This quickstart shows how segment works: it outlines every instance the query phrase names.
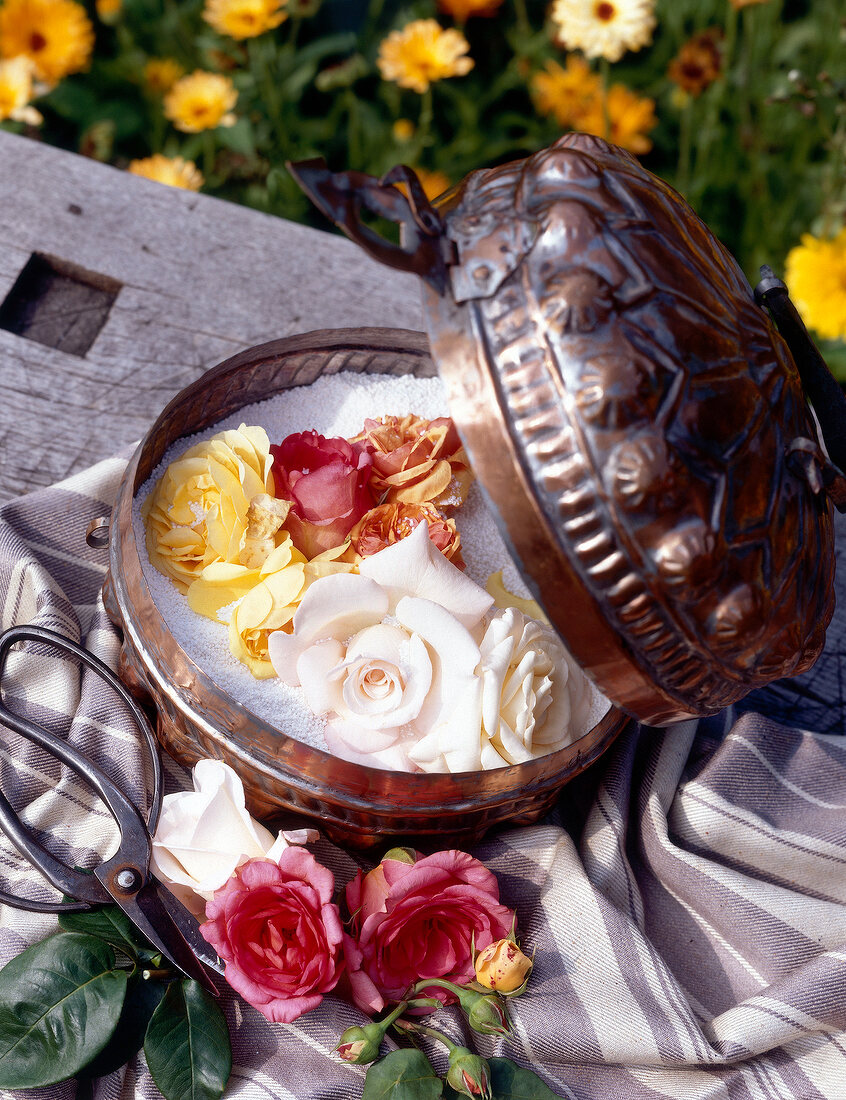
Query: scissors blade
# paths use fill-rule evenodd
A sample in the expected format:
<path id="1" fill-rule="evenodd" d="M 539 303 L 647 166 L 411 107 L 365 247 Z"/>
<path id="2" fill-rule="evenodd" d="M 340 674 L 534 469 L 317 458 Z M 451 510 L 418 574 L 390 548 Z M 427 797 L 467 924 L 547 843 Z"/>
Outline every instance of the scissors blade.
<path id="1" fill-rule="evenodd" d="M 220 992 L 203 964 L 163 903 L 160 892 L 164 889 L 153 879 L 138 875 L 137 881 L 144 883 L 137 890 L 124 892 L 114 889 L 108 870 L 108 865 L 104 864 L 94 872 L 109 892 L 115 902 L 145 937 L 170 961 L 188 977 L 198 981 L 208 992 L 217 997 Z"/>

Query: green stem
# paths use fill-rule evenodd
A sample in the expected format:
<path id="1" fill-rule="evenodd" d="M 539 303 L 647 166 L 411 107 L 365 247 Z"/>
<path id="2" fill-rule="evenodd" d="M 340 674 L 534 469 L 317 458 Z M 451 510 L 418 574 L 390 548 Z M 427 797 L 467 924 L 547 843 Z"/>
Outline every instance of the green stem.
<path id="1" fill-rule="evenodd" d="M 203 134 L 203 174 L 205 178 L 206 185 L 208 185 L 214 174 L 214 170 L 216 153 L 214 134 L 214 130 L 206 130 Z"/>
<path id="2" fill-rule="evenodd" d="M 519 34 L 527 39 L 532 35 L 532 27 L 529 19 L 525 0 L 514 0 L 515 13 L 517 26 Z"/>
<path id="3" fill-rule="evenodd" d="M 421 106 L 418 124 L 418 132 L 417 136 L 421 150 L 431 143 L 430 133 L 433 117 L 433 100 L 431 87 L 429 87 L 421 97 Z"/>
<path id="4" fill-rule="evenodd" d="M 404 1019 L 401 1023 L 401 1030 L 409 1032 L 414 1032 L 428 1035 L 446 1047 L 447 1051 L 451 1054 L 460 1045 L 453 1042 L 445 1035 L 441 1032 L 426 1025 L 418 1024 Z"/>
<path id="5" fill-rule="evenodd" d="M 408 1007 L 408 1001 L 405 1000 L 400 1002 L 394 1010 L 386 1017 L 382 1020 L 378 1021 L 379 1025 L 384 1025 L 386 1029 L 389 1026 L 405 1012 Z"/>
<path id="6" fill-rule="evenodd" d="M 284 123 L 281 100 L 276 80 L 276 52 L 274 43 L 270 35 L 263 35 L 248 40 L 247 47 L 251 71 L 264 103 L 276 140 L 280 159 L 285 159 L 288 145 L 288 137 Z"/>
<path id="7" fill-rule="evenodd" d="M 693 100 L 689 95 L 681 111 L 679 138 L 679 151 L 677 171 L 677 186 L 682 195 L 689 199 L 690 183 L 691 149 L 692 139 L 692 122 Z"/>

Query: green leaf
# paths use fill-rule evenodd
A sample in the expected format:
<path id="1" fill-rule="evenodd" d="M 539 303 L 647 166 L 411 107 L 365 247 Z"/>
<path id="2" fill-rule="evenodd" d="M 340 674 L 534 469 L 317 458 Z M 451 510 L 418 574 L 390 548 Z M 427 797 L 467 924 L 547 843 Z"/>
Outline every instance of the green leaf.
<path id="1" fill-rule="evenodd" d="M 117 905 L 108 905 L 99 908 L 81 912 L 69 912 L 61 913 L 58 918 L 59 925 L 64 931 L 81 933 L 97 937 L 116 948 L 134 960 L 138 958 L 139 949 L 147 953 L 155 953 L 155 950 L 136 928 L 123 911 Z"/>
<path id="2" fill-rule="evenodd" d="M 402 1049 L 391 1052 L 384 1058 L 372 1064 L 367 1073 L 361 1100 L 437 1100 L 442 1094 L 443 1082 L 436 1075 L 426 1056 L 418 1049 Z"/>
<path id="3" fill-rule="evenodd" d="M 154 980 L 144 980 L 139 972 L 130 977 L 121 1014 L 113 1035 L 105 1047 L 84 1069 L 80 1075 L 89 1078 L 102 1077 L 125 1065 L 143 1046 L 150 1019 L 164 996 L 167 986 L 165 982 Z"/>
<path id="4" fill-rule="evenodd" d="M 184 979 L 170 984 L 164 997 L 151 1018 L 144 1043 L 144 1051 L 149 1070 L 156 1085 L 166 1100 L 215 1100 L 223 1094 L 231 1071 L 231 1052 L 226 1021 L 217 1003 L 196 981 Z"/>
<path id="5" fill-rule="evenodd" d="M 39 1087 L 72 1077 L 105 1047 L 116 1027 L 121 1011 L 127 984 L 127 972 L 113 970 L 115 963 L 114 953 L 109 945 L 91 936 L 68 932 L 58 934 L 31 947 L 9 962 L 0 973 L 0 1087 L 11 1088 Z"/>
<path id="6" fill-rule="evenodd" d="M 492 1057 L 489 1061 L 493 1100 L 561 1100 L 549 1088 L 542 1079 L 532 1071 L 519 1066 L 509 1059 Z"/>

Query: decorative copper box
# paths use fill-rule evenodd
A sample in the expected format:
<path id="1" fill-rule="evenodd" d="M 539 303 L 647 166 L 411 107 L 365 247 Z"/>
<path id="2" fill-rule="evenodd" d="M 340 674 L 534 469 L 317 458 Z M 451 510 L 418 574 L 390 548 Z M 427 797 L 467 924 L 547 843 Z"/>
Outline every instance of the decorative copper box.
<path id="1" fill-rule="evenodd" d="M 156 701 L 162 743 L 187 764 L 206 754 L 224 758 L 242 774 L 254 812 L 266 817 L 287 808 L 317 819 L 329 835 L 357 846 L 423 836 L 471 841 L 496 823 L 526 824 L 546 812 L 565 783 L 605 750 L 630 716 L 654 725 L 715 712 L 767 681 L 807 669 L 819 654 L 832 610 L 833 546 L 831 507 L 824 490 L 833 468 L 821 444 L 791 354 L 733 260 L 678 195 L 627 155 L 597 139 L 574 134 L 527 160 L 472 174 L 432 209 L 407 169 L 379 182 L 355 173 L 333 175 L 314 161 L 293 169 L 320 206 L 379 259 L 421 273 L 430 337 L 394 330 L 323 331 L 261 346 L 227 360 L 177 396 L 153 426 L 127 470 L 113 517 L 107 604 L 124 633 L 122 674 Z M 143 581 L 131 518 L 132 498 L 174 440 L 210 426 L 244 405 L 339 370 L 432 373 L 434 360 L 445 382 L 453 414 L 474 467 L 522 574 L 574 656 L 616 707 L 580 742 L 529 764 L 459 775 L 393 773 L 339 761 L 268 726 L 226 695 L 184 655 L 167 631 Z M 358 221 L 361 205 L 404 223 L 403 246 L 388 246 Z M 392 184 L 401 176 L 410 184 L 408 202 Z"/>

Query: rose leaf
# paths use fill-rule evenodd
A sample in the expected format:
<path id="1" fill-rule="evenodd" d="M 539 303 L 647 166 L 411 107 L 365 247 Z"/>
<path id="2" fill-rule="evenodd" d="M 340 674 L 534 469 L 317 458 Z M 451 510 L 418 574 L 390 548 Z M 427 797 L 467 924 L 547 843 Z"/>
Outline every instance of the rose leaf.
<path id="1" fill-rule="evenodd" d="M 125 1065 L 142 1048 L 147 1028 L 153 1013 L 162 999 L 166 990 L 166 985 L 163 981 L 145 980 L 138 971 L 129 977 L 123 1008 L 113 1035 L 103 1050 L 86 1066 L 79 1076 L 92 1079 L 104 1076 Z"/>
<path id="2" fill-rule="evenodd" d="M 368 1068 L 361 1100 L 437 1100 L 442 1094 L 443 1082 L 435 1073 L 425 1055 L 418 1049 L 401 1049 L 392 1052 Z"/>
<path id="3" fill-rule="evenodd" d="M 64 931 L 36 944 L 10 961 L 0 972 L 0 1087 L 13 1089 L 46 1086 L 74 1076 L 106 1046 L 114 1031 L 121 1012 L 127 984 L 127 972 L 114 969 L 115 957 L 111 946 L 92 936 Z"/>
<path id="4" fill-rule="evenodd" d="M 508 1058 L 494 1058 L 488 1059 L 491 1075 L 491 1090 L 493 1100 L 561 1100 L 549 1088 L 541 1078 L 532 1071 L 519 1066 Z"/>
<path id="5" fill-rule="evenodd" d="M 59 925 L 64 931 L 82 933 L 97 937 L 107 942 L 134 961 L 138 959 L 139 950 L 148 956 L 157 952 L 135 927 L 123 911 L 117 905 L 107 905 L 95 909 L 79 912 L 65 912 L 60 914 L 58 920 Z"/>
<path id="6" fill-rule="evenodd" d="M 223 1094 L 230 1074 L 232 1061 L 228 1030 L 224 1015 L 214 999 L 196 981 L 184 979 L 171 983 L 151 1018 L 144 1042 L 144 1052 L 148 1067 L 156 1085 L 166 1100 L 215 1100 Z"/>

